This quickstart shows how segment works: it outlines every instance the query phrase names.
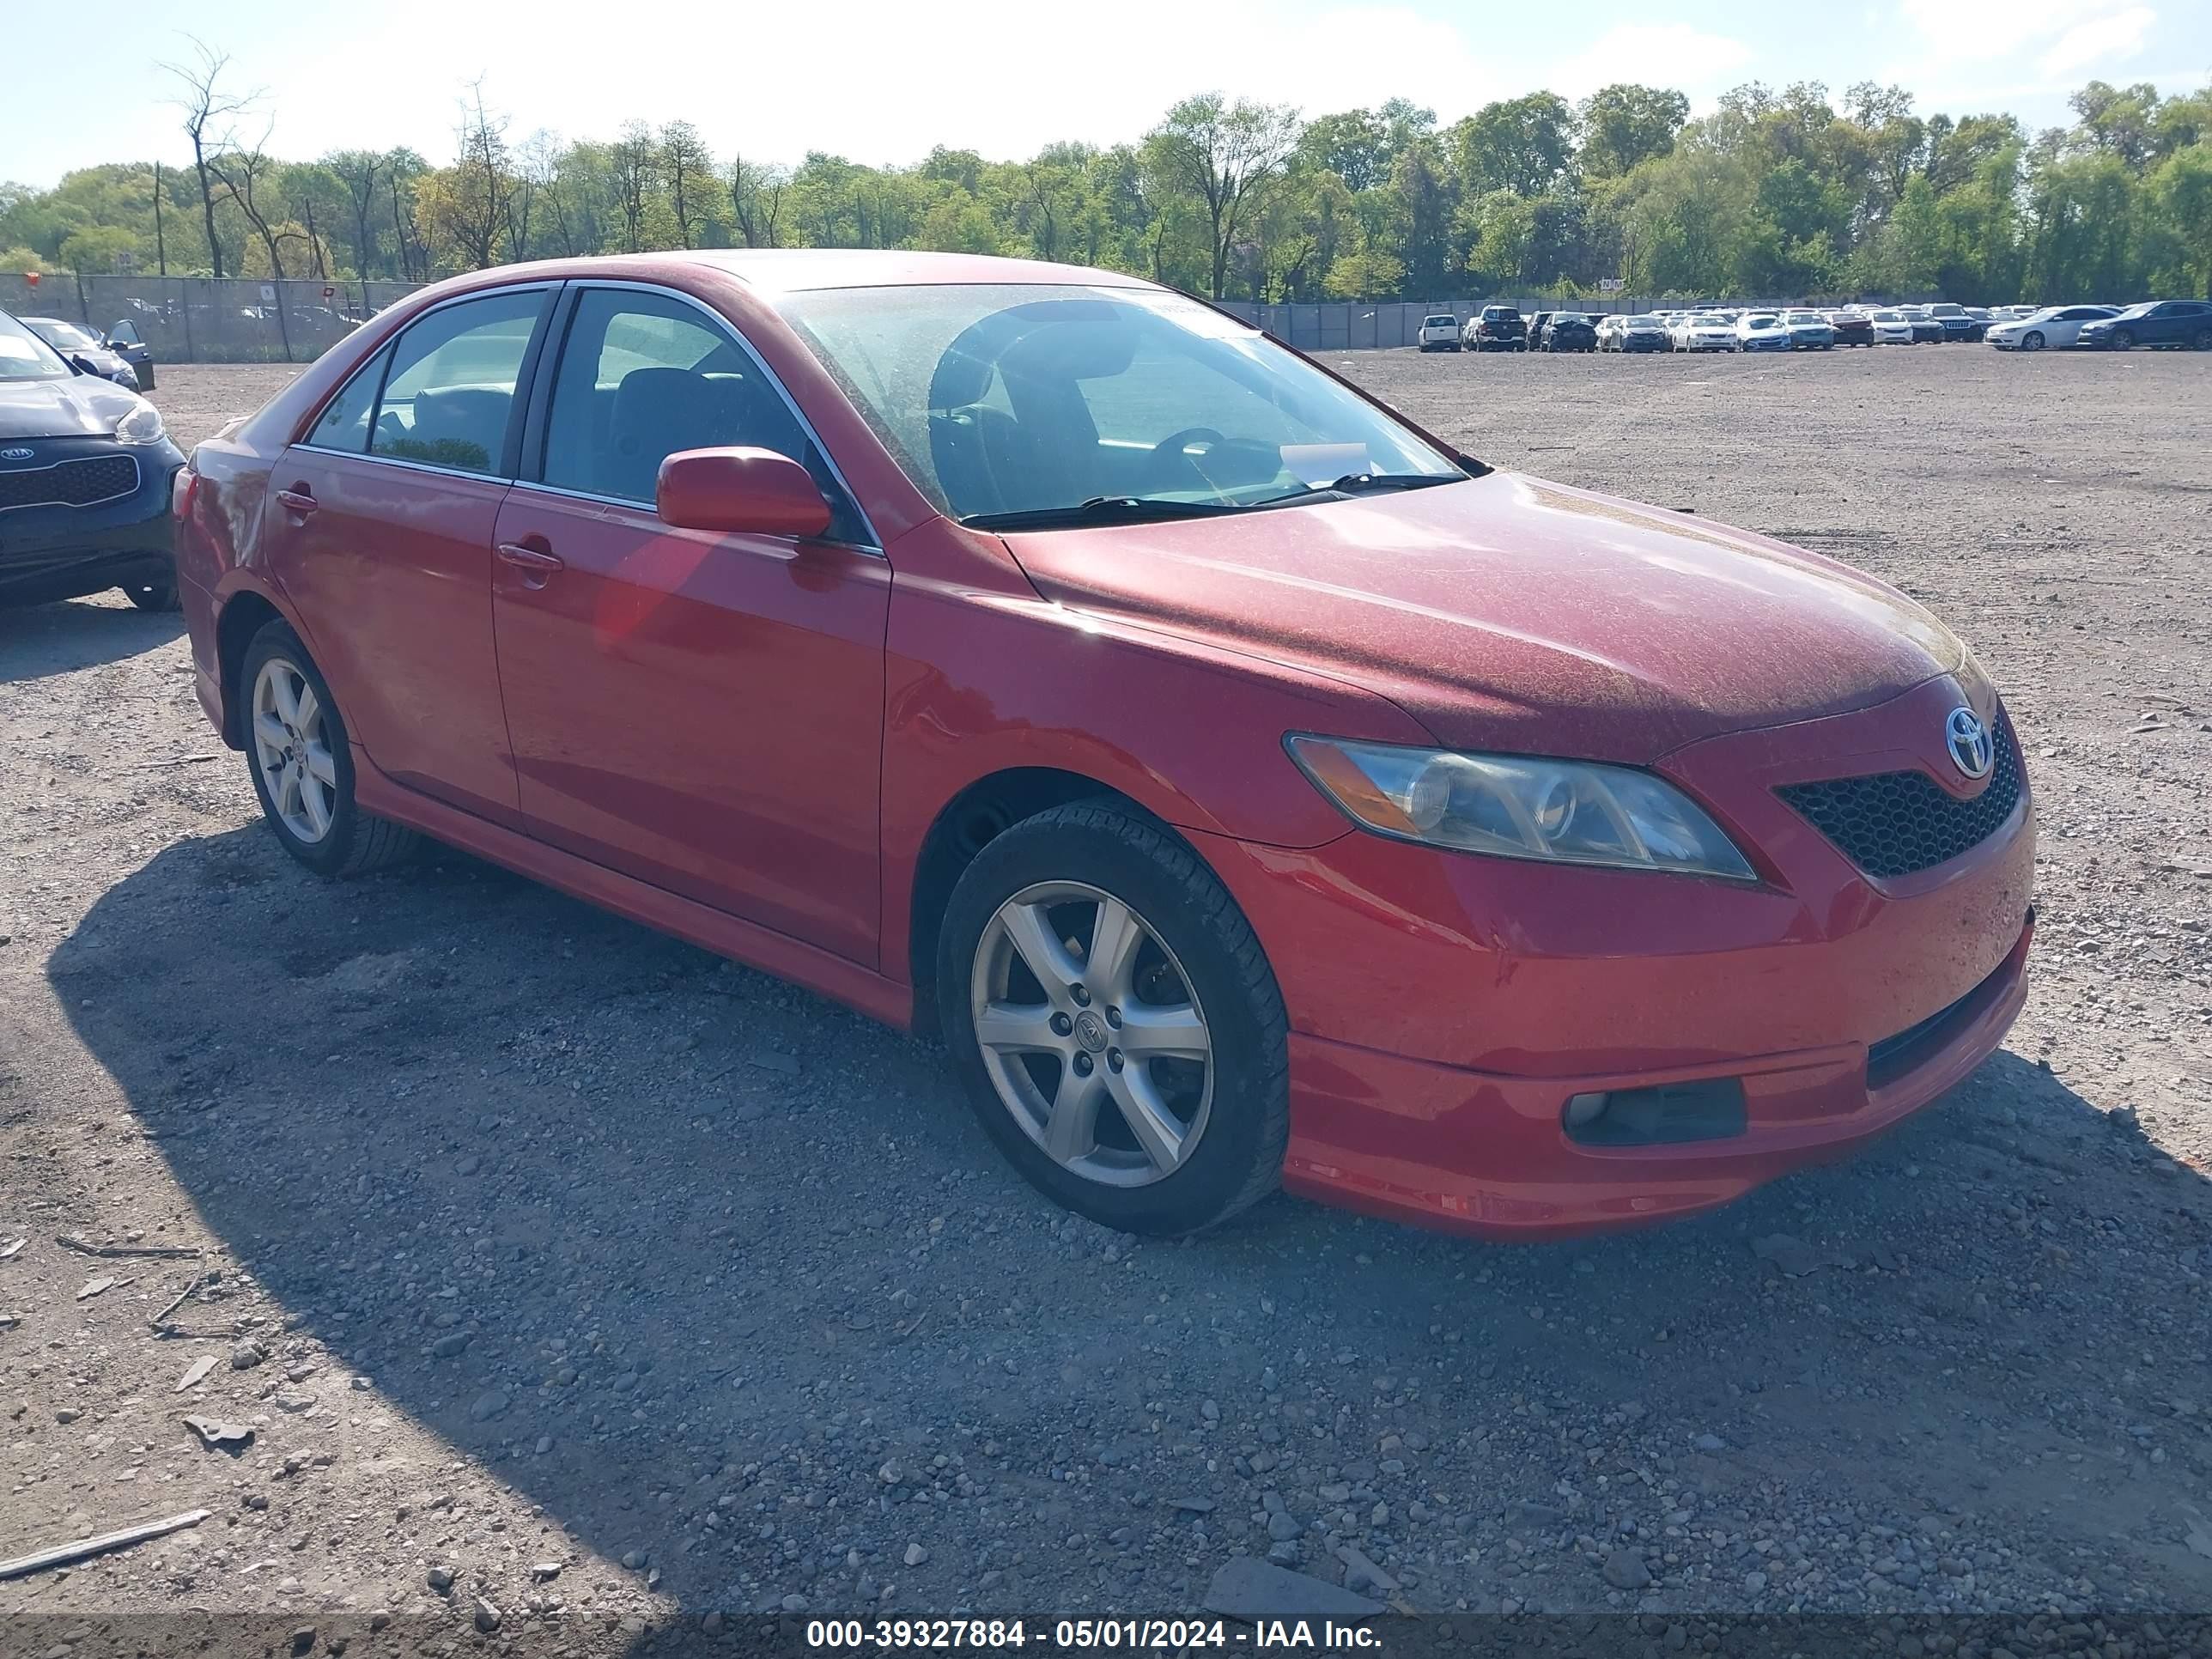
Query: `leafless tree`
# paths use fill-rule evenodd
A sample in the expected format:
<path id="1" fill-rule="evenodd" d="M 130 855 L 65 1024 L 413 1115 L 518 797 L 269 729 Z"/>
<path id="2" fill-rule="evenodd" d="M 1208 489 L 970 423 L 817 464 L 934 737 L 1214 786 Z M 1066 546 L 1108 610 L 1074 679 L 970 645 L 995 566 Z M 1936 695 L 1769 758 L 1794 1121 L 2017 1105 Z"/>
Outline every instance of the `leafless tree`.
<path id="1" fill-rule="evenodd" d="M 572 252 L 558 188 L 562 145 L 557 135 L 541 128 L 515 150 L 507 214 L 509 257 L 520 259 L 530 256 L 532 222 L 535 210 L 541 207 L 552 217 L 563 253 Z"/>
<path id="2" fill-rule="evenodd" d="M 780 169 L 746 163 L 741 156 L 733 156 L 728 176 L 728 186 L 738 228 L 748 247 L 772 247 L 777 246 L 777 223 L 787 180 Z"/>
<path id="3" fill-rule="evenodd" d="M 659 160 L 657 144 L 651 131 L 641 122 L 634 120 L 625 124 L 608 153 L 611 186 L 624 227 L 623 251 L 634 252 L 642 250 L 644 223 L 647 205 L 659 187 Z"/>
<path id="4" fill-rule="evenodd" d="M 201 192 L 204 227 L 210 250 L 212 276 L 220 280 L 224 275 L 222 252 L 215 222 L 210 146 L 220 148 L 219 131 L 227 131 L 230 119 L 250 107 L 260 93 L 231 93 L 219 84 L 230 62 L 229 54 L 215 51 L 196 37 L 188 36 L 196 60 L 185 64 L 165 63 L 160 66 L 180 82 L 184 91 L 172 102 L 183 112 L 183 127 L 191 140 Z"/>
<path id="5" fill-rule="evenodd" d="M 284 279 L 279 237 L 268 218 L 264 204 L 257 199 L 257 188 L 265 187 L 276 162 L 264 149 L 273 122 L 251 148 L 238 146 L 234 137 L 227 136 L 220 150 L 207 158 L 210 171 L 262 241 L 270 260 L 272 277 Z"/>
<path id="6" fill-rule="evenodd" d="M 514 184 L 506 139 L 507 118 L 490 114 L 485 103 L 483 76 L 468 84 L 468 96 L 462 100 L 462 120 L 457 134 L 459 154 L 448 228 L 474 269 L 495 264 L 501 238 L 507 227 L 508 199 Z"/>
<path id="7" fill-rule="evenodd" d="M 372 216 L 377 206 L 376 188 L 385 167 L 385 156 L 373 150 L 354 149 L 332 152 L 324 157 L 321 165 L 341 182 L 347 193 L 355 237 L 355 259 L 358 275 L 365 280 L 372 275 L 372 265 L 378 239 L 372 227 Z"/>
<path id="8" fill-rule="evenodd" d="M 695 246 L 707 214 L 703 187 L 711 187 L 714 178 L 714 162 L 711 152 L 692 123 L 680 120 L 664 125 L 660 135 L 661 162 L 682 245 L 687 248 Z"/>

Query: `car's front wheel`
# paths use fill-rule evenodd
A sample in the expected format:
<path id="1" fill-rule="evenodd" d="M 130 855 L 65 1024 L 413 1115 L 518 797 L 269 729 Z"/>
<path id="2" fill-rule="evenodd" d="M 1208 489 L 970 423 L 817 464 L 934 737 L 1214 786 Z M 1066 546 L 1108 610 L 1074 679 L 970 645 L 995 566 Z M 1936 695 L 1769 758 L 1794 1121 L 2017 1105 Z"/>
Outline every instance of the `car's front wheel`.
<path id="1" fill-rule="evenodd" d="M 2111 344 L 2114 349 L 2124 350 L 2132 349 L 2136 343 L 2136 337 L 2132 331 L 2126 329 L 2114 330 L 2111 337 Z"/>
<path id="2" fill-rule="evenodd" d="M 1248 922 L 1218 879 L 1164 828 L 1111 801 L 1059 806 L 1015 825 L 985 848 L 956 884 L 940 935 L 937 988 L 945 1038 L 985 1133 L 1030 1182 L 1064 1206 L 1123 1231 L 1172 1235 L 1198 1231 L 1235 1215 L 1277 1186 L 1288 1138 L 1287 1020 L 1273 975 Z"/>
<path id="3" fill-rule="evenodd" d="M 2019 342 L 2019 349 L 2027 351 L 2038 351 L 2043 349 L 2046 343 L 2045 335 L 2039 331 L 2031 331 L 2023 336 Z"/>
<path id="4" fill-rule="evenodd" d="M 418 848 L 416 833 L 361 811 L 354 799 L 355 772 L 345 726 L 335 699 L 295 632 L 282 620 L 271 620 L 252 637 L 240 670 L 246 748 L 254 787 L 266 820 L 289 854 L 312 870 L 328 877 L 365 874 L 398 862 Z"/>

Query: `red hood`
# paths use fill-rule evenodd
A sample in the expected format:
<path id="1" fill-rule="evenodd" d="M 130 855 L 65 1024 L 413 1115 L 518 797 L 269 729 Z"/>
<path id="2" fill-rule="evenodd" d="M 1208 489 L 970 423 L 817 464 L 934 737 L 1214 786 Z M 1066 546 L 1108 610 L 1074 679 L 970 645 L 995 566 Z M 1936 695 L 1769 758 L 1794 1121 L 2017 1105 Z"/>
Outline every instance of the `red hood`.
<path id="1" fill-rule="evenodd" d="M 1926 611 L 1895 590 L 1838 564 L 1750 532 L 1519 475 L 1501 473 L 1462 484 L 1222 518 L 1005 537 L 1016 558 L 1044 595 L 1072 607 L 1111 612 L 1338 676 L 1394 699 L 1449 746 L 1646 763 L 1682 744 L 1723 733 L 1838 714 L 1886 700 L 1966 663 L 1963 647 Z"/>

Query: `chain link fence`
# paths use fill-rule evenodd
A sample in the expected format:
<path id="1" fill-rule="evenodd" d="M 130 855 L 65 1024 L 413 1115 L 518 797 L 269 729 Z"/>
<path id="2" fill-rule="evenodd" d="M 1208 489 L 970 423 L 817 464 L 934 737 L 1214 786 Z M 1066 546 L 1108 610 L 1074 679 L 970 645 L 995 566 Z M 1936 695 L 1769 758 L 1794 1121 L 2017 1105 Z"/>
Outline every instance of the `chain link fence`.
<path id="1" fill-rule="evenodd" d="M 107 336 L 126 324 L 152 351 L 155 362 L 310 362 L 368 318 L 422 285 L 403 282 L 313 279 L 273 281 L 57 274 L 43 276 L 34 283 L 22 273 L 0 273 L 0 308 L 15 315 L 57 317 Z"/>
<path id="2" fill-rule="evenodd" d="M 59 274 L 43 276 L 34 286 L 21 273 L 0 273 L 0 308 L 19 316 L 55 316 L 105 334 L 128 322 L 158 362 L 310 362 L 368 319 L 422 285 L 395 281 L 234 280 Z M 1221 307 L 1304 351 L 1330 351 L 1415 345 L 1425 317 L 1449 313 L 1463 325 L 1487 303 L 1514 303 L 1523 313 L 1557 309 L 1635 313 L 1686 301 L 1611 295 L 1596 300 L 1546 298 L 1265 305 L 1240 301 L 1222 301 Z"/>

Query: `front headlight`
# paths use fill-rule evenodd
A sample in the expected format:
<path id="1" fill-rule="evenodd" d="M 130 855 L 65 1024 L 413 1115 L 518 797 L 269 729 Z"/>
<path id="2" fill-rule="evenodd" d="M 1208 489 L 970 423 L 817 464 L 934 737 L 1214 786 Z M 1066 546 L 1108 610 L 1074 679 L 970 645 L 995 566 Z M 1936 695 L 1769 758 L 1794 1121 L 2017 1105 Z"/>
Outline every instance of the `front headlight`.
<path id="1" fill-rule="evenodd" d="M 1676 788 L 1650 773 L 1620 766 L 1386 745 L 1294 735 L 1286 740 L 1290 752 L 1311 781 L 1359 824 L 1379 834 L 1447 848 L 1495 856 L 1756 880 L 1747 860 L 1703 810 Z"/>
<path id="2" fill-rule="evenodd" d="M 114 435 L 119 442 L 129 445 L 148 445 L 160 441 L 165 434 L 165 428 L 159 411 L 152 404 L 143 402 L 123 416 L 115 428 Z"/>

